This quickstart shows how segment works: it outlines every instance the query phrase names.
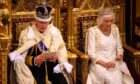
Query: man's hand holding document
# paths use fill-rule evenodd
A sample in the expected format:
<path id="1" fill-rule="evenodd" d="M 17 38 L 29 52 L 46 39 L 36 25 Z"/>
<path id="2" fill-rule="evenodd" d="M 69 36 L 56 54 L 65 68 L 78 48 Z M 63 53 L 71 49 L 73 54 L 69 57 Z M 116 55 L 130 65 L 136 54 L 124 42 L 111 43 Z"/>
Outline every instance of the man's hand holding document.
<path id="1" fill-rule="evenodd" d="M 35 63 L 37 64 L 41 64 L 46 60 L 50 61 L 51 62 L 56 62 L 58 58 L 57 54 L 58 53 L 54 52 L 49 53 L 44 51 L 42 54 L 38 55 L 35 59 Z"/>

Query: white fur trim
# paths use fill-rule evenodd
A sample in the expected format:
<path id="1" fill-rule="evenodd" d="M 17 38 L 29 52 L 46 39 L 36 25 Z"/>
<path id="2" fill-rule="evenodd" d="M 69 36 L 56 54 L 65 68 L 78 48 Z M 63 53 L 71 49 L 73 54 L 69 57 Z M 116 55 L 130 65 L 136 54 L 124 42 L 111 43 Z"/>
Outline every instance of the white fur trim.
<path id="1" fill-rule="evenodd" d="M 73 67 L 70 63 L 66 62 L 62 64 L 58 64 L 53 68 L 53 72 L 56 73 L 61 73 L 64 67 L 66 69 L 68 73 L 71 73 L 73 68 Z"/>
<path id="2" fill-rule="evenodd" d="M 62 64 L 57 64 L 53 69 L 53 73 L 61 73 L 62 72 L 61 65 Z"/>
<path id="3" fill-rule="evenodd" d="M 52 35 L 57 36 L 58 31 L 56 29 L 53 25 L 51 25 L 52 27 L 51 26 L 50 30 L 52 34 Z"/>
<path id="4" fill-rule="evenodd" d="M 50 29 L 51 35 L 55 38 L 60 38 L 59 35 L 59 30 L 52 24 L 50 24 L 51 29 L 50 27 Z"/>
<path id="5" fill-rule="evenodd" d="M 42 19 L 38 17 L 35 16 L 36 19 L 43 22 L 50 22 L 52 18 L 51 16 L 47 19 Z"/>
<path id="6" fill-rule="evenodd" d="M 27 39 L 29 40 L 30 39 L 34 39 L 35 37 L 35 35 L 32 27 L 30 26 L 29 25 L 28 30 Z"/>
<path id="7" fill-rule="evenodd" d="M 73 67 L 70 63 L 66 62 L 65 61 L 64 66 L 68 73 L 71 73 L 73 68 Z"/>
<path id="8" fill-rule="evenodd" d="M 12 51 L 14 52 L 9 53 L 9 57 L 11 62 L 16 61 L 18 61 L 22 59 L 21 55 L 16 51 Z"/>

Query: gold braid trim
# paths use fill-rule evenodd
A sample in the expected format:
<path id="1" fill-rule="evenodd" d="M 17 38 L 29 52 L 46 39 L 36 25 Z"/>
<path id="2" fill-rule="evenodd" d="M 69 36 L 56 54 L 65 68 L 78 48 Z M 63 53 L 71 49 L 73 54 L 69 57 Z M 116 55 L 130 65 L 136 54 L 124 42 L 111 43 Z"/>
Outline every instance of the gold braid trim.
<path id="1" fill-rule="evenodd" d="M 45 60 L 45 66 L 46 78 L 45 76 L 46 80 L 46 84 L 49 84 L 48 75 L 47 63 Z"/>
<path id="2" fill-rule="evenodd" d="M 58 49 L 63 49 L 61 48 L 65 47 L 64 41 L 63 43 L 61 43 Z"/>
<path id="3" fill-rule="evenodd" d="M 65 77 L 68 84 L 74 84 L 72 77 L 66 70 L 67 69 L 63 69 L 62 72 L 63 76 Z"/>
<path id="4" fill-rule="evenodd" d="M 33 56 L 26 56 L 25 61 L 26 64 L 32 66 L 33 66 L 32 62 Z"/>
<path id="5" fill-rule="evenodd" d="M 62 73 L 66 80 L 68 84 L 70 84 L 70 82 L 67 76 L 63 70 Z"/>

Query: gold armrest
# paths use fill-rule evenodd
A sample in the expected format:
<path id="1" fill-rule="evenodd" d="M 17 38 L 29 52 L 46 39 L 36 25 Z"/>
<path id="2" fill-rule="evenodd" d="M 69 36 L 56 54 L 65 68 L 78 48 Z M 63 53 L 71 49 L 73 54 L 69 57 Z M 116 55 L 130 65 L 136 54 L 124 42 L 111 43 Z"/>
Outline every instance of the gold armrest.
<path id="1" fill-rule="evenodd" d="M 73 59 L 77 58 L 77 55 L 67 50 L 68 58 L 69 59 Z"/>
<path id="2" fill-rule="evenodd" d="M 71 51 L 76 54 L 82 59 L 89 59 L 88 55 L 87 55 L 84 53 L 73 47 L 74 48 L 70 48 L 70 52 Z"/>
<path id="3" fill-rule="evenodd" d="M 133 65 L 132 66 L 134 66 L 135 69 L 138 74 L 140 75 L 140 68 L 139 68 L 140 67 L 140 51 L 136 49 L 133 48 L 130 46 L 126 44 L 123 45 L 124 48 L 127 50 L 128 50 L 128 53 L 130 53 L 133 58 L 134 59 L 128 60 L 129 63 L 131 61 Z M 131 65 L 130 66 L 131 66 Z"/>
<path id="4" fill-rule="evenodd" d="M 75 80 L 79 82 L 78 83 L 82 84 L 86 84 L 86 82 L 88 74 L 89 63 L 89 59 L 88 55 L 85 54 L 79 51 L 78 49 L 74 48 L 70 48 L 69 50 L 74 53 L 77 54 L 80 59 L 77 59 L 77 71 L 76 75 L 77 73 L 76 78 L 78 80 Z"/>
<path id="5" fill-rule="evenodd" d="M 68 57 L 68 61 L 73 65 L 73 69 L 72 73 L 71 73 L 75 83 L 76 83 L 76 65 L 77 55 L 67 50 Z"/>
<path id="6" fill-rule="evenodd" d="M 130 52 L 132 55 L 138 57 L 136 56 L 140 56 L 140 51 L 136 49 L 135 49 L 130 46 L 126 44 L 123 45 L 123 46 L 126 50 L 130 51 Z"/>

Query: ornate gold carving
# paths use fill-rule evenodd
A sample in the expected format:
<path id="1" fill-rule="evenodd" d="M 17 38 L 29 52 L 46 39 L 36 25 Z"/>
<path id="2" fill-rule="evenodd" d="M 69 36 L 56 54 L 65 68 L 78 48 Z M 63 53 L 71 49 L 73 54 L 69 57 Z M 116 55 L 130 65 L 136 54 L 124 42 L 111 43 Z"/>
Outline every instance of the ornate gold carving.
<path id="1" fill-rule="evenodd" d="M 134 65 L 135 69 L 140 76 L 140 51 L 135 49 L 130 46 L 126 44 L 123 45 L 123 46 L 129 53 L 130 54 L 131 54 L 133 59 L 131 59 L 131 60 Z"/>
<path id="2" fill-rule="evenodd" d="M 9 9 L 10 11 L 10 5 L 9 7 L 10 3 L 9 0 L 0 0 L 0 84 L 7 84 L 7 57 L 8 53 L 10 46 L 9 48 L 10 44 L 11 39 L 10 41 L 11 38 L 10 37 L 10 18 L 11 18 L 9 13 L 10 13 Z M 4 21 L 4 22 L 2 21 L 3 19 Z"/>
<path id="3" fill-rule="evenodd" d="M 69 51 L 67 51 L 68 55 L 68 59 L 69 61 L 73 66 L 72 76 L 74 80 L 75 84 L 76 82 L 76 68 L 77 70 L 76 65 L 77 55 Z"/>
<path id="4" fill-rule="evenodd" d="M 102 7 L 102 5 L 103 5 L 105 0 L 89 0 L 89 1 L 91 8 L 95 9 L 99 9 L 97 8 Z"/>
<path id="5" fill-rule="evenodd" d="M 69 0 L 60 0 L 60 6 L 63 7 L 67 7 L 68 3 L 67 1 Z"/>
<path id="6" fill-rule="evenodd" d="M 67 37 L 68 39 L 68 48 L 72 48 L 70 47 L 74 46 L 74 36 L 69 36 Z"/>
<path id="7" fill-rule="evenodd" d="M 3 37 L 5 38 L 0 38 L 0 50 L 5 50 L 9 49 L 8 46 L 9 48 L 9 44 L 10 40 L 9 39 L 11 38 L 7 37 Z"/>
<path id="8" fill-rule="evenodd" d="M 1 64 L 0 68 L 1 72 L 0 70 L 0 80 L 1 78 L 0 83 L 3 84 L 7 84 L 7 59 L 8 51 L 10 43 L 10 38 L 6 37 L 4 38 L 0 38 L 0 66 Z"/>
<path id="9" fill-rule="evenodd" d="M 79 56 L 79 59 L 77 59 L 77 70 L 76 68 L 77 80 L 76 81 L 81 84 L 86 84 L 86 81 L 88 73 L 88 65 L 89 67 L 88 62 L 89 64 L 88 60 L 89 62 L 89 57 L 85 54 L 81 52 L 75 48 L 71 48 L 70 51 L 71 51 Z"/>
<path id="10" fill-rule="evenodd" d="M 77 48 L 84 52 L 85 46 L 85 36 L 88 28 L 92 27 L 92 26 L 96 25 L 96 16 L 94 16 L 96 15 L 92 16 L 88 15 L 90 16 L 82 16 L 77 18 L 77 22 L 78 22 L 76 27 L 78 27 L 76 29 L 78 30 L 75 30 L 74 35 L 76 35 L 75 42 L 74 46 L 75 45 L 78 45 Z"/>
<path id="11" fill-rule="evenodd" d="M 2 25 L 4 26 L 0 26 L 0 37 L 7 37 L 8 35 L 8 25 Z"/>
<path id="12" fill-rule="evenodd" d="M 8 0 L 3 0 L 1 1 L 0 2 L 0 37 L 7 37 L 9 33 L 9 30 L 8 32 L 9 28 L 9 15 L 8 4 Z"/>
<path id="13" fill-rule="evenodd" d="M 86 10 L 91 9 L 90 5 L 89 4 L 89 0 L 85 0 L 82 5 L 81 4 L 80 10 Z"/>
<path id="14" fill-rule="evenodd" d="M 8 1 L 9 0 L 0 0 L 0 9 L 2 9 L 8 6 L 8 3 L 7 5 Z"/>
<path id="15" fill-rule="evenodd" d="M 12 5 L 14 12 L 20 12 L 23 11 L 21 12 L 26 11 L 34 11 L 36 5 L 42 2 L 44 0 L 13 0 Z"/>
<path id="16" fill-rule="evenodd" d="M 84 2 L 84 0 L 77 0 L 75 1 L 74 2 L 74 8 L 80 8 L 80 7 Z"/>
<path id="17" fill-rule="evenodd" d="M 60 30 L 62 35 L 65 42 L 67 42 L 67 31 L 66 33 L 67 29 L 67 13 L 62 13 L 60 19 L 60 26 L 59 30 Z"/>
<path id="18" fill-rule="evenodd" d="M 125 3 L 125 0 L 110 0 L 110 3 L 113 5 L 119 5 Z"/>
<path id="19" fill-rule="evenodd" d="M 97 11 L 93 10 L 82 10 L 82 11 L 76 8 L 74 8 L 73 11 L 73 28 L 72 32 L 73 30 L 74 42 L 74 46 L 79 49 L 79 45 L 81 48 L 82 49 L 84 49 L 81 51 L 84 51 L 85 34 L 88 28 L 94 25 L 95 25 L 96 22 L 94 21 L 96 21 Z"/>
<path id="20" fill-rule="evenodd" d="M 35 17 L 34 13 L 35 14 L 34 10 L 33 12 L 16 12 L 12 14 L 12 19 L 15 20 L 20 20 L 23 19 L 21 20 L 26 19 L 34 18 Z"/>

